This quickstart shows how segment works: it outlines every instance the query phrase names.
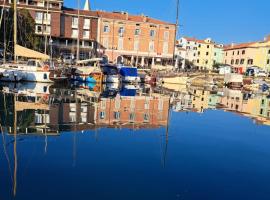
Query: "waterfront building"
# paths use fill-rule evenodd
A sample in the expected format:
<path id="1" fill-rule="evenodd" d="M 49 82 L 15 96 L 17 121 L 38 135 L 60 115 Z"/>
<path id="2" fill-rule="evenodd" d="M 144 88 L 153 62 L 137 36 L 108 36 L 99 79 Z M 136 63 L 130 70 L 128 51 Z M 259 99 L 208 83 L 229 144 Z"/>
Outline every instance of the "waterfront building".
<path id="1" fill-rule="evenodd" d="M 165 65 L 173 62 L 173 57 L 175 41 L 175 24 L 169 23 L 154 19 L 145 15 L 132 15 L 126 12 L 114 12 L 96 11 L 90 10 L 90 4 L 87 0 L 83 10 L 67 8 L 63 6 L 63 0 L 55 1 L 50 0 L 46 1 L 34 0 L 18 0 L 18 9 L 27 9 L 35 21 L 35 33 L 44 39 L 45 43 L 44 52 L 48 54 L 49 49 L 53 49 L 53 56 L 59 56 L 60 54 L 76 56 L 77 47 L 80 46 L 80 59 L 85 59 L 96 56 L 105 56 L 110 62 L 117 63 L 124 63 L 138 66 Z M 12 2 L 0 0 L 1 7 L 10 8 Z"/>
<path id="2" fill-rule="evenodd" d="M 195 39 L 197 38 L 182 37 L 181 39 L 177 41 L 177 49 L 182 48 L 186 50 L 185 58 L 188 62 L 193 64 L 196 68 L 203 70 L 212 70 L 214 65 L 219 63 L 220 65 L 223 61 L 224 52 L 223 49 L 223 45 L 219 44 L 217 44 L 210 38 L 203 40 Z"/>
<path id="3" fill-rule="evenodd" d="M 262 41 L 237 44 L 233 44 L 225 46 L 224 63 L 227 64 L 231 65 L 234 67 L 234 71 L 238 73 L 244 73 L 248 67 L 255 66 L 256 66 L 264 70 L 269 71 L 270 69 L 270 38 L 269 36 Z"/>
<path id="4" fill-rule="evenodd" d="M 101 126 L 113 126 L 117 125 L 120 127 L 124 127 L 125 125 L 136 128 L 137 127 L 145 127 L 154 128 L 162 126 L 167 126 L 169 111 L 168 113 L 169 107 L 170 97 L 160 95 L 154 94 L 150 96 L 146 96 L 122 97 L 118 96 L 114 99 L 108 98 L 102 98 L 97 107 L 96 117 L 97 121 L 96 123 Z"/>

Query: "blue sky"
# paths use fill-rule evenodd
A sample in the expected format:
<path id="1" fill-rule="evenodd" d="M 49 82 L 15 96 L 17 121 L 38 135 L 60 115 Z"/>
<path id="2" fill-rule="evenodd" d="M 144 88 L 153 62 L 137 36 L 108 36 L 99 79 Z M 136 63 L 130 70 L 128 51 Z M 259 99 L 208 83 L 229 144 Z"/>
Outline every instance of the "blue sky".
<path id="1" fill-rule="evenodd" d="M 210 37 L 218 42 L 225 43 L 232 43 L 245 42 L 263 39 L 265 36 L 270 34 L 270 0 L 191 0 L 180 0 L 180 25 L 179 36 L 193 36 L 202 39 L 208 37 Z M 139 14 L 143 13 L 146 15 L 163 20 L 171 22 L 175 22 L 176 8 L 176 0 L 90 0 L 92 9 L 94 10 L 119 11 L 126 11 L 133 14 Z M 76 7 L 77 5 L 76 0 L 65 0 L 65 6 L 72 7 Z M 83 8 L 84 0 L 80 0 Z"/>

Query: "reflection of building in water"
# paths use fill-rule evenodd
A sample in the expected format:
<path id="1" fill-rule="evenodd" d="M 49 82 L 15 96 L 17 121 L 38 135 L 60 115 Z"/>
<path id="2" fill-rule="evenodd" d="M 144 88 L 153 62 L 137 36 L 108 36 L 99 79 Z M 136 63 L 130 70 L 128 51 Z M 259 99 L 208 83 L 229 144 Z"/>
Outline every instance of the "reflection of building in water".
<path id="1" fill-rule="evenodd" d="M 159 95 L 155 95 L 149 96 L 145 96 L 123 97 L 117 96 L 116 98 L 112 99 L 105 98 L 100 100 L 97 112 L 98 116 L 97 117 L 97 125 L 106 125 L 113 126 L 118 125 L 124 127 L 151 127 L 166 126 L 168 119 L 169 101 L 170 101 L 169 97 Z"/>
<path id="2" fill-rule="evenodd" d="M 247 93 L 245 94 L 238 90 L 225 89 L 224 94 L 224 95 L 221 99 L 220 105 L 221 104 L 222 105 L 224 110 L 227 110 L 237 112 L 241 114 L 254 119 L 257 123 L 262 124 L 270 125 L 270 102 L 269 97 L 260 95 L 256 95 Z"/>
<path id="3" fill-rule="evenodd" d="M 199 112 L 204 112 L 205 109 L 208 109 L 209 99 L 210 91 L 197 89 L 192 89 L 189 91 L 193 94 L 192 101 L 192 107 L 194 111 Z"/>
<path id="4" fill-rule="evenodd" d="M 77 131 L 93 129 L 101 127 L 115 127 L 146 128 L 153 128 L 167 125 L 169 105 L 169 97 L 156 94 L 141 94 L 141 96 L 128 97 L 117 95 L 114 99 L 108 98 L 102 98 L 100 101 L 100 93 L 92 92 L 88 90 L 82 89 L 71 90 L 50 88 L 50 94 L 43 94 L 41 93 L 30 96 L 29 93 L 22 94 L 6 93 L 0 93 L 0 95 L 6 98 L 10 103 L 9 112 L 4 115 L 11 120 L 0 120 L 6 122 L 5 126 L 11 135 L 14 131 L 14 121 L 17 126 L 18 134 L 28 134 L 57 135 L 61 131 Z M 6 106 L 1 103 L 1 109 Z"/>

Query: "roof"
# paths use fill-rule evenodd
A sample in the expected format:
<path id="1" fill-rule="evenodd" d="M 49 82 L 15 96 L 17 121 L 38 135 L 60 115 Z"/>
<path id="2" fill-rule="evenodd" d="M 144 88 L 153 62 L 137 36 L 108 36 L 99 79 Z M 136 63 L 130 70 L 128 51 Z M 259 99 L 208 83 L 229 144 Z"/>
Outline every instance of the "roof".
<path id="1" fill-rule="evenodd" d="M 237 49 L 249 48 L 253 48 L 252 45 L 258 43 L 256 42 L 247 42 L 249 43 L 244 43 L 233 45 L 234 44 L 230 45 L 226 45 L 224 48 L 225 51 Z"/>
<path id="2" fill-rule="evenodd" d="M 167 25 L 175 25 L 175 24 L 167 22 L 152 18 L 149 17 L 144 15 L 133 15 L 126 12 L 116 12 L 98 11 L 100 10 L 94 11 L 80 10 L 80 14 L 83 15 L 87 15 L 91 17 L 97 17 L 109 19 L 123 20 L 127 20 L 136 22 L 141 23 L 145 22 L 149 23 Z M 72 14 L 76 15 L 78 14 L 78 10 L 64 7 L 63 10 L 64 13 Z"/>
<path id="3" fill-rule="evenodd" d="M 182 37 L 188 41 L 191 41 L 203 44 L 213 44 L 215 43 L 211 41 L 210 43 L 209 43 L 204 40 L 197 39 L 192 37 Z"/>

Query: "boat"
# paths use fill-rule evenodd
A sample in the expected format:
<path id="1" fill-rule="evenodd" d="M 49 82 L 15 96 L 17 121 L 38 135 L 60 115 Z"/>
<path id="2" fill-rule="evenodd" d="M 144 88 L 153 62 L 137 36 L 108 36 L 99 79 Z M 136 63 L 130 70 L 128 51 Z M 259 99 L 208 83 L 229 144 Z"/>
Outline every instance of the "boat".
<path id="1" fill-rule="evenodd" d="M 35 59 L 31 59 L 24 63 L 6 63 L 1 65 L 0 68 L 0 73 L 2 73 L 2 77 L 0 77 L 1 82 L 2 81 L 8 81 L 13 82 L 24 81 L 33 82 L 50 83 L 63 81 L 67 80 L 67 76 L 64 75 L 61 69 L 57 70 L 50 67 L 49 64 L 44 63 L 42 60 Z"/>
<path id="2" fill-rule="evenodd" d="M 104 64 L 106 65 L 102 65 L 101 68 L 102 71 L 104 76 L 103 82 L 108 83 L 119 83 L 119 77 L 120 79 L 117 67 L 114 65 Z"/>
<path id="3" fill-rule="evenodd" d="M 225 74 L 224 81 L 226 86 L 233 88 L 242 88 L 243 84 L 243 76 L 241 74 L 231 73 L 229 74 Z"/>
<path id="4" fill-rule="evenodd" d="M 49 66 L 53 63 L 47 64 L 42 61 L 50 60 L 50 56 L 24 47 L 18 44 L 17 43 L 17 3 L 14 3 L 14 18 L 13 22 L 14 28 L 13 27 L 14 33 L 13 37 L 14 49 L 14 61 L 10 63 L 3 63 L 0 67 L 0 74 L 3 74 L 0 77 L 0 81 L 6 81 L 15 82 L 20 81 L 41 82 L 48 83 L 58 81 L 67 80 L 67 78 L 60 70 L 55 70 L 53 66 Z M 26 63 L 22 63 L 18 62 L 18 58 L 25 58 L 30 59 Z"/>
<path id="5" fill-rule="evenodd" d="M 80 82 L 95 83 L 100 83 L 102 82 L 103 74 L 99 66 L 99 61 L 103 60 L 98 58 L 92 58 L 94 59 L 90 59 L 77 61 L 77 65 L 76 66 L 72 66 L 71 69 L 70 76 L 71 74 L 71 80 Z M 90 63 L 95 63 L 92 65 L 88 63 Z"/>
<path id="6" fill-rule="evenodd" d="M 124 83 L 139 83 L 140 81 L 140 77 L 138 75 L 138 71 L 136 67 L 120 66 L 119 68 L 120 80 Z"/>

